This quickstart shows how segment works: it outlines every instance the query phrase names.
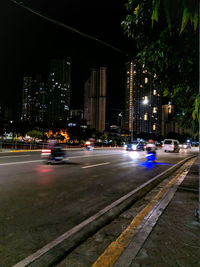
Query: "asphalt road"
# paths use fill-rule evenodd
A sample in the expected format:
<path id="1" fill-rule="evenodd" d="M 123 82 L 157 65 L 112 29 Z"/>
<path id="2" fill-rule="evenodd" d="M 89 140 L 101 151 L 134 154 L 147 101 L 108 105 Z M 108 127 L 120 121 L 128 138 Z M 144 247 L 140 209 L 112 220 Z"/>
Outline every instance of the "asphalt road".
<path id="1" fill-rule="evenodd" d="M 178 162 L 192 153 L 196 153 L 195 149 L 189 150 L 181 150 L 180 153 L 164 153 L 158 150 L 158 159 L 156 163 L 147 163 L 145 157 L 145 152 L 132 152 L 121 150 L 111 150 L 77 151 L 67 151 L 68 161 L 64 164 L 50 165 L 46 165 L 40 157 L 40 152 L 0 153 L 0 244 L 0 266 L 12 266 L 21 260 L 30 255 L 51 241 L 81 222 L 145 182 Z"/>

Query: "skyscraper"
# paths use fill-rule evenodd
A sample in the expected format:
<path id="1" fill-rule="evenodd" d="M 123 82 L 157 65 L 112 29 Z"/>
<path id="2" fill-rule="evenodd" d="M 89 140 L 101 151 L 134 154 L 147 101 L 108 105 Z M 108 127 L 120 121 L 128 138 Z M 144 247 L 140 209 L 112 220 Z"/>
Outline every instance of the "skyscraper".
<path id="1" fill-rule="evenodd" d="M 46 105 L 46 89 L 45 84 L 46 83 L 42 82 L 42 79 L 40 75 L 31 75 L 33 76 L 28 76 L 23 78 L 23 84 L 22 105 L 22 113 L 21 120 L 24 122 L 30 122 L 28 123 L 34 126 L 44 122 L 46 111 L 47 106 Z"/>
<path id="2" fill-rule="evenodd" d="M 56 126 L 63 126 L 63 127 L 67 125 L 67 120 L 69 119 L 70 99 L 71 74 L 71 63 L 66 59 L 53 59 L 50 63 L 50 72 L 48 76 L 47 89 L 48 87 L 47 102 L 47 120 L 49 127 Z"/>
<path id="3" fill-rule="evenodd" d="M 161 135 L 161 112 L 162 114 L 161 105 L 161 97 L 157 89 L 153 86 L 153 81 L 156 77 L 155 73 L 153 78 L 147 71 L 144 66 L 139 65 L 137 61 L 135 60 L 126 64 L 126 88 L 125 111 L 124 128 L 130 132 L 135 132 L 136 134 L 145 133 L 153 133 L 157 135 Z"/>
<path id="4" fill-rule="evenodd" d="M 105 67 L 101 67 L 98 69 L 92 69 L 91 71 L 91 75 L 87 82 L 85 83 L 84 98 L 84 118 L 89 126 L 91 127 L 89 128 L 95 128 L 98 132 L 102 132 L 105 130 L 106 108 L 106 69 Z"/>

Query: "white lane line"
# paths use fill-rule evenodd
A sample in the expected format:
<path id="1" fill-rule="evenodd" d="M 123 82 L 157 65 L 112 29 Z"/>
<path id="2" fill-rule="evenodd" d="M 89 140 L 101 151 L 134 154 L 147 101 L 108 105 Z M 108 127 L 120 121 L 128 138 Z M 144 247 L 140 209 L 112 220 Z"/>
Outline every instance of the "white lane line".
<path id="1" fill-rule="evenodd" d="M 103 163 L 92 165 L 81 167 L 84 168 L 90 168 L 98 166 L 106 165 L 110 164 L 110 162 L 107 162 Z"/>
<path id="2" fill-rule="evenodd" d="M 1 163 L 0 166 L 10 165 L 21 164 L 29 163 L 40 162 L 44 160 L 33 160 L 31 161 L 27 161 L 15 162 L 5 163 Z"/>
<path id="3" fill-rule="evenodd" d="M 66 157 L 69 159 L 81 158 L 90 157 L 106 156 L 115 155 L 121 155 L 121 153 L 115 154 L 117 153 L 111 153 L 107 154 L 99 154 L 101 155 L 97 154 L 96 155 L 94 154 L 90 155 L 78 156 Z"/>
<path id="4" fill-rule="evenodd" d="M 27 157 L 32 155 L 17 155 L 15 156 L 8 156 L 0 157 L 1 159 L 6 158 L 19 157 Z"/>
<path id="5" fill-rule="evenodd" d="M 115 154 L 117 153 L 108 153 L 110 154 L 92 155 L 77 156 L 67 157 L 67 159 L 83 158 L 90 157 L 108 156 L 113 155 L 119 155 L 119 153 Z M 44 160 L 34 160 L 32 161 L 27 161 L 15 162 L 5 163 L 1 163 L 0 166 L 3 165 L 9 165 L 22 164 L 29 163 L 40 162 Z M 26 156 L 30 156 L 32 155 L 28 155 Z M 12 157 L 16 157 L 18 156 L 14 156 Z"/>
<path id="6" fill-rule="evenodd" d="M 44 159 L 40 160 L 36 160 L 28 161 L 15 162 L 5 163 L 1 163 L 0 166 L 12 165 L 19 164 L 31 163 L 44 161 Z M 108 154 L 104 154 L 102 155 L 92 155 L 88 156 L 90 155 L 85 156 L 81 156 L 67 157 L 67 159 L 80 158 L 89 157 L 93 157 L 104 156 Z M 115 154 L 114 152 L 113 154 Z M 107 162 L 106 164 L 108 164 Z"/>

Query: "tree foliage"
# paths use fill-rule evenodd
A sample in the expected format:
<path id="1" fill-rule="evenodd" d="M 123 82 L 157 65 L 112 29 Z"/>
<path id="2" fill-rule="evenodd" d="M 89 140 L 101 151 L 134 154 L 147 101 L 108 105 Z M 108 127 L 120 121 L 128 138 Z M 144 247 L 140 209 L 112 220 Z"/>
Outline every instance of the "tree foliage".
<path id="1" fill-rule="evenodd" d="M 127 35 L 135 40 L 138 49 L 137 58 L 140 63 L 144 64 L 149 73 L 156 74 L 155 85 L 175 106 L 178 121 L 183 128 L 190 127 L 196 132 L 198 128 L 198 120 L 197 111 L 199 107 L 198 84 L 198 33 L 197 29 L 198 21 L 198 1 L 178 0 L 128 0 L 126 5 L 127 13 L 126 19 L 122 23 L 123 29 Z"/>
<path id="2" fill-rule="evenodd" d="M 41 139 L 43 136 L 42 132 L 36 130 L 32 130 L 27 132 L 27 136 L 29 136 L 35 139 Z"/>

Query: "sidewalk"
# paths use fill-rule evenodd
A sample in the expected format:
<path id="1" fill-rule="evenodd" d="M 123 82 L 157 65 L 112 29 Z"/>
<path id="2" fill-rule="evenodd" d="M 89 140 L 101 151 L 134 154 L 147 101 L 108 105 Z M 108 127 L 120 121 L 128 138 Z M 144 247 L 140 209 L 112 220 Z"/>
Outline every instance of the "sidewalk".
<path id="1" fill-rule="evenodd" d="M 130 261 L 130 259 L 126 262 L 130 262 L 126 266 L 154 266 L 158 267 L 169 266 L 184 266 L 193 267 L 200 266 L 200 222 L 198 222 L 195 216 L 195 209 L 198 208 L 198 160 L 195 160 L 183 182 L 178 188 L 173 198 L 165 210 L 159 218 L 155 226 L 135 258 Z"/>

